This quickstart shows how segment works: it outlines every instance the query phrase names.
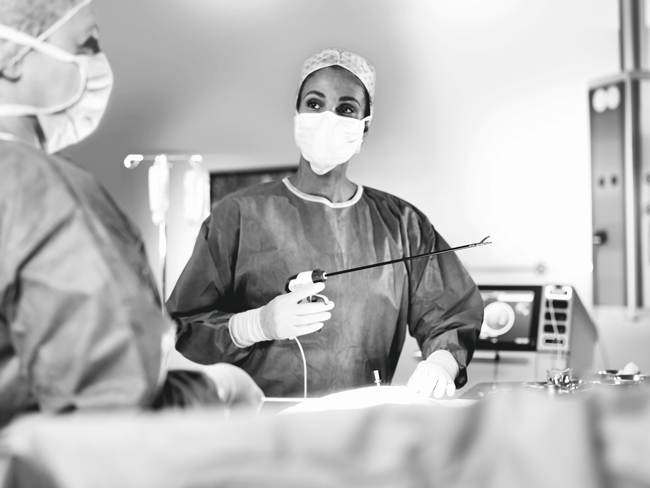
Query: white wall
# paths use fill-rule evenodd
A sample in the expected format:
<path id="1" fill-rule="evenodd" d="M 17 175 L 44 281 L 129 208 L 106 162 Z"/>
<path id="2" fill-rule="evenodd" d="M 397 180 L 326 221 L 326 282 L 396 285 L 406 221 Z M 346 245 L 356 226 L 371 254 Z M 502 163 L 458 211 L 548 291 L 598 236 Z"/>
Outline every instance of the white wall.
<path id="1" fill-rule="evenodd" d="M 409 40 L 412 86 L 402 103 L 410 108 L 409 122 L 399 134 L 400 146 L 394 146 L 393 161 L 384 160 L 381 170 L 371 177 L 375 186 L 389 186 L 421 207 L 452 243 L 462 243 L 491 234 L 495 245 L 460 256 L 480 282 L 537 280 L 567 282 L 576 286 L 589 303 L 591 295 L 590 278 L 591 243 L 590 234 L 589 151 L 586 81 L 616 70 L 616 2 L 523 2 L 519 1 L 473 2 L 420 2 L 405 9 L 403 37 Z M 540 278 L 531 273 L 494 273 L 499 267 L 531 267 L 540 262 L 550 271 Z M 403 149 L 407 149 L 399 165 L 402 174 L 418 176 L 394 182 L 389 170 Z"/>

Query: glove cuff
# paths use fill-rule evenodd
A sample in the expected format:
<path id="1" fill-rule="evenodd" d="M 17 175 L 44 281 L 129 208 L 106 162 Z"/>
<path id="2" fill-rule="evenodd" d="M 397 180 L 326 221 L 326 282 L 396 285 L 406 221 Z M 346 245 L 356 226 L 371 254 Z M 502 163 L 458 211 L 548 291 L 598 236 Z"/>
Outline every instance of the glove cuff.
<path id="1" fill-rule="evenodd" d="M 445 350 L 435 350 L 426 360 L 427 362 L 433 364 L 437 365 L 441 367 L 450 374 L 451 378 L 455 380 L 459 372 L 459 366 L 457 362 L 453 356 L 449 351 Z"/>
<path id="2" fill-rule="evenodd" d="M 258 342 L 271 340 L 264 334 L 260 320 L 260 314 L 261 308 L 257 308 L 249 311 L 234 314 L 230 319 L 228 328 L 233 342 L 238 348 L 247 348 Z"/>

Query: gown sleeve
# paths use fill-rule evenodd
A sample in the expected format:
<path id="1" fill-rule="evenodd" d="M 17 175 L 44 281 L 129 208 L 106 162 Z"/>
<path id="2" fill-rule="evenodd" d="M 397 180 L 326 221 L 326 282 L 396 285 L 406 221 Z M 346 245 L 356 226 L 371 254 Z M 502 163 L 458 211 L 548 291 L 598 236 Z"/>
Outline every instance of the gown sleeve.
<path id="1" fill-rule="evenodd" d="M 189 359 L 200 364 L 213 364 L 219 362 L 228 362 L 234 364 L 248 356 L 255 346 L 240 349 L 233 343 L 228 326 L 230 319 L 235 313 L 245 311 L 237 307 L 238 300 L 235 295 L 234 284 L 241 216 L 238 205 L 229 199 L 218 203 L 207 220 L 203 223 L 196 240 L 192 255 L 185 267 L 166 305 L 170 315 L 178 326 L 176 349 Z"/>
<path id="2" fill-rule="evenodd" d="M 408 265 L 409 273 L 409 311 L 408 322 L 411 335 L 416 338 L 425 359 L 436 350 L 448 350 L 459 364 L 459 372 L 455 382 L 458 389 L 467 382 L 467 366 L 472 357 L 480 331 L 483 313 L 483 302 L 477 287 L 454 252 L 440 255 L 411 261 Z M 424 215 L 416 211 L 407 216 L 406 222 L 409 252 L 413 255 L 450 248 Z"/>
<path id="3" fill-rule="evenodd" d="M 117 292 L 107 278 L 110 273 L 88 234 L 79 210 L 50 174 L 35 170 L 29 158 L 17 158 L 18 164 L 7 164 L 8 153 L 3 153 L 0 183 L 0 406 L 0 423 L 25 408 L 37 406 L 43 411 L 52 412 L 103 407 L 148 405 L 155 396 L 160 370 L 160 351 L 147 345 L 151 337 L 124 327 L 124 311 L 111 307 L 105 295 Z"/>

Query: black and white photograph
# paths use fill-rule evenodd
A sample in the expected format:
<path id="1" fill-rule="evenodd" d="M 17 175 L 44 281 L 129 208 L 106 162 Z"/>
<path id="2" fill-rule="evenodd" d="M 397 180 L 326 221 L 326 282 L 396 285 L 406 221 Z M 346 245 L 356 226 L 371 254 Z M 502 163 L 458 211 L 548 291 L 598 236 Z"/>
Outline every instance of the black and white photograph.
<path id="1" fill-rule="evenodd" d="M 0 488 L 650 488 L 650 0 L 0 0 Z"/>

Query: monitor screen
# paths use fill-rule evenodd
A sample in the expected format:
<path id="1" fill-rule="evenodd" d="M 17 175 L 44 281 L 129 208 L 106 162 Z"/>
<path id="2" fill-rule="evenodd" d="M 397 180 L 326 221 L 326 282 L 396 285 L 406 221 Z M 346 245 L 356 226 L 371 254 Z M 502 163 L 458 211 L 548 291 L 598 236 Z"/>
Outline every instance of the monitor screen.
<path id="1" fill-rule="evenodd" d="M 484 316 L 478 343 L 476 349 L 535 351 L 536 346 L 542 286 L 478 286 L 484 303 Z"/>

